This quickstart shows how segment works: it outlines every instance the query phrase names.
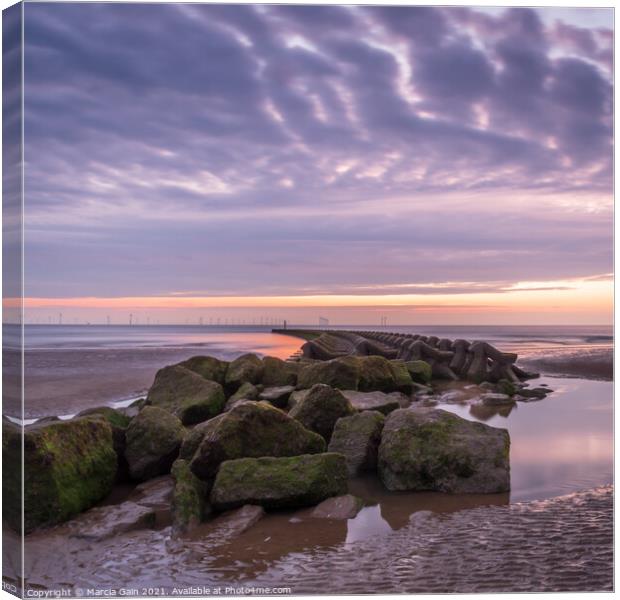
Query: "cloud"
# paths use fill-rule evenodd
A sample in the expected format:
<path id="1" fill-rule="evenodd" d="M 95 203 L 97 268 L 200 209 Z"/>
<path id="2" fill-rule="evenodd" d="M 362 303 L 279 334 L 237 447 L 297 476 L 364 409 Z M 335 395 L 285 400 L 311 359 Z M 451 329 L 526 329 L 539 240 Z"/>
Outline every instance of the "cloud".
<path id="1" fill-rule="evenodd" d="M 533 9 L 512 9 L 494 15 L 466 8 L 227 5 L 27 4 L 25 10 L 27 253 L 33 284 L 28 293 L 41 295 L 158 294 L 200 289 L 216 293 L 329 289 L 436 282 L 503 281 L 594 275 L 611 269 L 611 245 L 612 85 L 606 57 L 611 45 L 609 31 L 542 21 Z M 511 197 L 524 198 L 517 207 Z"/>

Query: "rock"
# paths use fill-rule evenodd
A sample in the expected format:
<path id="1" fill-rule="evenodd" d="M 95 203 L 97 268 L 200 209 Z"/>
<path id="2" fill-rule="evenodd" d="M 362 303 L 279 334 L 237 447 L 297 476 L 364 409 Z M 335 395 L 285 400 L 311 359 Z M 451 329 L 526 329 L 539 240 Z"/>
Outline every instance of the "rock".
<path id="1" fill-rule="evenodd" d="M 129 406 L 122 408 L 117 409 L 117 411 L 131 419 L 137 416 L 142 407 L 146 405 L 146 398 L 139 398 L 131 403 Z"/>
<path id="2" fill-rule="evenodd" d="M 482 402 L 485 406 L 499 406 L 508 404 L 512 404 L 515 402 L 514 398 L 506 394 L 500 393 L 488 393 L 480 395 Z"/>
<path id="3" fill-rule="evenodd" d="M 131 421 L 130 417 L 111 407 L 102 406 L 84 410 L 77 415 L 77 418 L 87 416 L 104 418 L 111 425 L 113 437 L 113 446 L 117 456 L 117 471 L 116 482 L 127 482 L 130 478 L 128 465 L 125 458 L 126 440 L 126 429 Z"/>
<path id="4" fill-rule="evenodd" d="M 439 397 L 439 401 L 443 403 L 454 404 L 461 404 L 467 402 L 469 395 L 466 391 L 457 389 L 455 390 L 450 390 L 441 394 Z"/>
<path id="5" fill-rule="evenodd" d="M 355 357 L 345 357 L 326 361 L 318 361 L 304 365 L 300 370 L 298 377 L 298 388 L 307 389 L 319 383 L 327 385 L 339 389 L 348 389 L 357 390 L 359 381 L 359 365 Z"/>
<path id="6" fill-rule="evenodd" d="M 428 490 L 452 493 L 493 493 L 510 491 L 509 451 L 510 439 L 507 431 L 463 419 L 444 410 L 428 408 L 402 409 L 392 412 L 386 419 L 379 450 L 378 472 L 388 490 Z"/>
<path id="7" fill-rule="evenodd" d="M 303 425 L 280 410 L 265 402 L 245 402 L 235 406 L 232 410 L 209 421 L 201 430 L 202 439 L 190 463 L 191 471 L 200 478 L 206 480 L 214 477 L 221 463 L 228 460 L 246 457 L 274 456 L 278 457 L 325 452 L 325 442 L 319 435 L 306 429 Z"/>
<path id="8" fill-rule="evenodd" d="M 269 387 L 259 394 L 259 399 L 270 402 L 270 403 L 279 408 L 285 408 L 288 404 L 288 400 L 291 394 L 296 389 L 292 386 L 280 386 L 278 387 Z"/>
<path id="9" fill-rule="evenodd" d="M 225 383 L 227 388 L 234 392 L 244 383 L 248 382 L 254 384 L 260 383 L 263 373 L 264 368 L 263 363 L 255 354 L 248 353 L 237 358 L 230 363 L 226 374 Z"/>
<path id="10" fill-rule="evenodd" d="M 475 384 L 471 386 L 471 389 L 474 389 L 476 387 L 489 392 L 496 392 L 497 388 L 495 384 L 491 382 L 485 381 L 476 386 Z M 465 386 L 465 390 L 469 388 L 469 386 Z"/>
<path id="11" fill-rule="evenodd" d="M 310 390 L 308 389 L 301 390 L 293 391 L 289 397 L 287 406 L 290 411 L 295 405 L 306 397 Z"/>
<path id="12" fill-rule="evenodd" d="M 105 419 L 87 417 L 55 422 L 27 428 L 23 436 L 23 467 L 27 476 L 23 482 L 24 532 L 28 533 L 36 528 L 60 523 L 94 505 L 111 491 L 117 473 L 117 456 L 113 446 L 112 428 Z M 15 531 L 21 531 L 22 482 L 22 429 L 3 422 L 3 482 L 4 518 Z"/>
<path id="13" fill-rule="evenodd" d="M 496 391 L 501 394 L 505 394 L 509 396 L 513 396 L 519 392 L 520 386 L 511 381 L 504 379 L 502 379 L 497 382 L 496 387 Z"/>
<path id="14" fill-rule="evenodd" d="M 188 461 L 179 459 L 174 462 L 171 471 L 175 483 L 172 498 L 172 526 L 174 535 L 181 535 L 189 532 L 202 522 L 207 512 L 206 504 L 210 490 L 207 483 L 199 479 L 191 472 Z"/>
<path id="15" fill-rule="evenodd" d="M 275 357 L 266 357 L 262 358 L 263 368 L 262 384 L 268 387 L 296 386 L 297 382 L 297 375 L 298 367 L 296 364 L 287 362 Z"/>
<path id="16" fill-rule="evenodd" d="M 347 473 L 345 459 L 341 454 L 325 453 L 281 458 L 268 457 L 256 458 L 245 458 L 222 463 L 216 477 L 211 496 L 211 504 L 218 510 L 225 510 L 249 504 L 260 505 L 267 509 L 290 508 L 315 505 L 329 497 L 347 494 Z"/>
<path id="17" fill-rule="evenodd" d="M 230 410 L 235 404 L 241 400 L 254 400 L 258 399 L 259 393 L 258 388 L 254 385 L 248 382 L 242 384 L 236 392 L 230 396 L 225 405 L 225 411 Z"/>
<path id="18" fill-rule="evenodd" d="M 321 518 L 337 520 L 342 520 L 351 519 L 355 517 L 363 507 L 364 503 L 362 499 L 347 493 L 346 495 L 329 498 L 320 503 L 312 512 L 310 516 L 314 518 Z"/>
<path id="19" fill-rule="evenodd" d="M 401 407 L 402 395 L 398 392 L 387 394 L 383 392 L 361 392 L 349 390 L 344 390 L 342 393 L 350 402 L 356 411 L 377 411 L 386 415 L 390 412 Z"/>
<path id="20" fill-rule="evenodd" d="M 240 535 L 249 529 L 265 516 L 265 510 L 260 506 L 256 505 L 246 504 L 240 508 L 222 514 L 215 518 L 210 524 L 210 529 L 212 529 L 217 533 L 217 537 L 220 540 L 230 541 L 231 539 Z"/>
<path id="21" fill-rule="evenodd" d="M 356 413 L 354 408 L 341 391 L 324 384 L 316 384 L 310 390 L 306 396 L 289 411 L 289 416 L 299 421 L 306 428 L 319 434 L 329 443 L 337 419 Z"/>
<path id="22" fill-rule="evenodd" d="M 217 382 L 222 385 L 224 385 L 227 370 L 229 363 L 210 356 L 194 356 L 189 359 L 178 364 L 178 365 L 196 373 L 205 379 Z"/>
<path id="23" fill-rule="evenodd" d="M 141 483 L 135 487 L 128 499 L 136 503 L 153 509 L 160 514 L 169 511 L 174 485 L 174 479 L 169 475 L 163 475 Z"/>
<path id="24" fill-rule="evenodd" d="M 430 383 L 432 378 L 432 368 L 430 364 L 422 360 L 413 360 L 405 363 L 411 377 L 414 382 L 426 385 Z"/>
<path id="25" fill-rule="evenodd" d="M 404 361 L 402 360 L 390 360 L 389 362 L 392 373 L 394 384 L 394 390 L 406 394 L 411 394 L 414 388 L 414 382 Z"/>
<path id="26" fill-rule="evenodd" d="M 180 366 L 170 366 L 159 370 L 153 384 L 148 393 L 147 400 L 149 404 L 166 410 L 174 414 L 186 425 L 202 422 L 220 413 L 223 409 L 225 402 L 225 395 L 222 387 L 218 382 L 206 380 L 196 373 Z"/>
<path id="27" fill-rule="evenodd" d="M 188 430 L 185 435 L 179 451 L 179 459 L 191 460 L 198 448 L 205 434 L 205 430 L 209 425 L 210 421 L 205 421 Z"/>
<path id="28" fill-rule="evenodd" d="M 137 480 L 146 480 L 169 472 L 172 465 L 177 456 L 184 436 L 185 430 L 180 420 L 167 411 L 155 406 L 145 406 L 132 421 L 126 432 L 126 447 L 125 456 L 129 465 L 131 477 Z"/>
<path id="29" fill-rule="evenodd" d="M 381 356 L 366 356 L 357 358 L 360 366 L 360 372 L 359 391 L 382 391 L 387 392 L 396 391 L 396 384 L 392 367 L 389 360 Z"/>
<path id="30" fill-rule="evenodd" d="M 384 424 L 385 418 L 383 414 L 373 411 L 365 411 L 358 414 L 342 418 L 337 421 L 327 451 L 340 453 L 345 456 L 348 472 L 353 476 L 365 471 L 375 471 L 377 464 L 378 449 L 381 441 L 381 434 Z"/>

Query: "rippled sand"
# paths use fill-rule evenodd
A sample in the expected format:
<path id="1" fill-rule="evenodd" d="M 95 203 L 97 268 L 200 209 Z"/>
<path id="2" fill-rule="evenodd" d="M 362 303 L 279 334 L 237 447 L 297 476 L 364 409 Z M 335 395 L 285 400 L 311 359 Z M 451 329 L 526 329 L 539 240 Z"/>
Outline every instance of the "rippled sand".
<path id="1" fill-rule="evenodd" d="M 611 485 L 548 500 L 500 506 L 487 506 L 449 513 L 415 512 L 406 526 L 352 543 L 342 543 L 338 528 L 347 527 L 344 522 L 314 520 L 307 531 L 319 529 L 323 543 L 319 545 L 292 530 L 269 531 L 267 518 L 233 541 L 213 532 L 180 542 L 171 541 L 169 526 L 157 531 L 135 531 L 94 544 L 68 538 L 65 527 L 29 536 L 26 541 L 26 577 L 28 585 L 35 588 L 134 588 L 163 586 L 168 596 L 173 586 L 289 586 L 293 593 L 349 593 L 551 591 L 596 591 L 612 589 L 613 553 L 613 490 Z M 268 543 L 272 534 L 277 544 Z"/>

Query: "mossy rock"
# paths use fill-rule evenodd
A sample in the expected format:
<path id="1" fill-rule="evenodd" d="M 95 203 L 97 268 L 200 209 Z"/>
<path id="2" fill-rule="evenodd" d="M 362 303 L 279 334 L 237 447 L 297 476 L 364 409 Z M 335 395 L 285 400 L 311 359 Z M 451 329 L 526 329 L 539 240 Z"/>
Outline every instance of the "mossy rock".
<path id="1" fill-rule="evenodd" d="M 175 482 L 172 501 L 172 525 L 175 535 L 186 534 L 202 522 L 208 511 L 208 498 L 210 490 L 208 483 L 199 479 L 191 472 L 188 461 L 178 458 L 172 465 L 171 473 Z"/>
<path id="2" fill-rule="evenodd" d="M 496 493 L 510 491 L 510 474 L 509 457 L 510 439 L 507 431 L 480 423 L 466 420 L 444 410 L 429 408 L 412 409 L 400 409 L 391 413 L 386 419 L 379 449 L 378 472 L 385 486 L 390 490 L 436 491 L 451 493 Z"/>
<path id="3" fill-rule="evenodd" d="M 389 362 L 392 373 L 394 390 L 408 395 L 411 394 L 414 388 L 414 382 L 404 360 L 390 360 Z"/>
<path id="4" fill-rule="evenodd" d="M 432 381 L 432 368 L 430 364 L 422 360 L 406 361 L 405 364 L 413 381 L 420 384 L 427 385 Z"/>
<path id="5" fill-rule="evenodd" d="M 345 357 L 326 361 L 317 361 L 305 364 L 301 368 L 298 375 L 298 382 L 297 387 L 301 389 L 306 389 L 310 388 L 316 384 L 324 384 L 339 389 L 345 389 L 358 390 L 360 376 L 358 360 L 354 357 Z"/>
<path id="6" fill-rule="evenodd" d="M 169 473 L 172 465 L 178 454 L 186 430 L 179 419 L 166 410 L 153 406 L 145 406 L 132 421 L 126 432 L 126 447 L 125 456 L 127 460 L 132 478 L 142 481 L 161 475 Z"/>
<path id="7" fill-rule="evenodd" d="M 249 382 L 244 382 L 239 388 L 236 392 L 229 397 L 227 401 L 225 406 L 225 410 L 229 410 L 234 404 L 240 400 L 257 400 L 260 392 L 257 387 Z"/>
<path id="8" fill-rule="evenodd" d="M 262 358 L 263 366 L 262 384 L 268 387 L 291 386 L 296 386 L 297 382 L 297 372 L 299 369 L 297 364 L 284 361 L 275 357 L 266 357 Z"/>
<path id="9" fill-rule="evenodd" d="M 186 425 L 202 422 L 222 412 L 225 402 L 224 390 L 219 383 L 205 379 L 196 373 L 180 366 L 170 366 L 159 370 L 153 384 L 148 393 L 147 400 L 148 404 L 162 408 L 174 414 Z"/>
<path id="10" fill-rule="evenodd" d="M 299 421 L 306 428 L 317 433 L 329 442 L 336 423 L 340 418 L 354 414 L 355 410 L 347 398 L 339 390 L 323 384 L 316 384 L 309 391 L 289 412 L 289 416 Z"/>
<path id="11" fill-rule="evenodd" d="M 369 471 L 375 471 L 377 466 L 378 449 L 381 441 L 381 435 L 384 425 L 385 419 L 384 415 L 376 411 L 365 411 L 358 414 L 342 418 L 337 421 L 327 451 L 340 453 L 345 456 L 349 475 L 354 476 Z"/>
<path id="12" fill-rule="evenodd" d="M 520 388 L 514 383 L 506 379 L 502 379 L 497 382 L 495 389 L 498 393 L 505 394 L 509 396 L 513 396 L 519 392 Z"/>
<path id="13" fill-rule="evenodd" d="M 254 354 L 248 353 L 237 358 L 230 363 L 227 370 L 225 381 L 226 388 L 232 392 L 236 392 L 243 383 L 248 382 L 252 384 L 256 384 L 260 383 L 263 375 L 264 366 L 262 361 Z"/>
<path id="14" fill-rule="evenodd" d="M 294 508 L 315 505 L 332 496 L 339 496 L 347 493 L 347 470 L 344 456 L 334 453 L 324 453 L 283 458 L 264 457 L 260 458 L 247 458 L 223 462 L 219 470 L 211 494 L 211 503 L 216 510 L 228 510 L 248 504 L 258 505 L 268 509 Z"/>
<path id="15" fill-rule="evenodd" d="M 190 463 L 193 473 L 204 480 L 214 477 L 221 463 L 227 460 L 245 457 L 275 456 L 280 457 L 325 452 L 325 442 L 319 435 L 306 429 L 301 423 L 266 402 L 242 402 L 229 411 L 207 422 L 200 430 L 202 439 Z"/>
<path id="16" fill-rule="evenodd" d="M 113 446 L 112 426 L 103 418 L 91 418 L 85 417 L 26 428 L 23 436 L 24 448 L 23 460 L 24 470 L 24 532 L 28 533 L 39 527 L 60 523 L 91 507 L 111 491 L 117 472 L 117 456 Z M 22 439 L 21 428 L 3 425 L 3 483 L 4 517 L 13 529 L 21 531 L 21 493 Z"/>
<path id="17" fill-rule="evenodd" d="M 397 409 L 401 408 L 401 402 L 408 402 L 408 399 L 399 392 L 393 392 L 389 393 L 374 391 L 376 392 L 363 392 L 348 390 L 343 390 L 343 395 L 349 400 L 356 411 L 377 411 L 385 415 Z"/>
<path id="18" fill-rule="evenodd" d="M 111 407 L 105 406 L 101 406 L 84 410 L 78 413 L 77 417 L 96 415 L 102 415 L 112 426 L 124 429 L 128 426 L 132 418 Z"/>
<path id="19" fill-rule="evenodd" d="M 229 363 L 210 356 L 194 356 L 189 359 L 178 364 L 178 365 L 196 373 L 205 379 L 217 382 L 222 385 L 224 385 L 227 370 Z"/>
<path id="20" fill-rule="evenodd" d="M 401 385 L 403 377 L 387 358 L 380 356 L 359 356 L 358 360 L 360 367 L 360 373 L 359 390 L 362 392 L 393 392 L 400 391 L 396 378 L 398 375 Z"/>

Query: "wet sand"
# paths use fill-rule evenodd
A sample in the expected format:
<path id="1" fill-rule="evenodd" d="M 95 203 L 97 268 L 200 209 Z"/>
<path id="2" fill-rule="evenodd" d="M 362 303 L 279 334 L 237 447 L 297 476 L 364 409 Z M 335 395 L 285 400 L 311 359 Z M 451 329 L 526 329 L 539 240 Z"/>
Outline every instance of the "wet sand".
<path id="1" fill-rule="evenodd" d="M 429 496 L 426 508 L 414 512 L 397 530 L 367 531 L 361 540 L 351 539 L 347 522 L 313 519 L 305 512 L 268 516 L 237 537 L 227 538 L 205 524 L 199 534 L 181 542 L 170 538 L 170 528 L 131 532 L 95 543 L 68 536 L 67 525 L 26 538 L 26 585 L 33 589 L 70 589 L 75 594 L 87 588 L 106 589 L 157 587 L 170 596 L 173 587 L 205 586 L 260 587 L 289 587 L 293 593 L 417 593 L 551 591 L 600 591 L 612 589 L 613 559 L 613 490 L 610 485 L 547 500 L 512 504 L 490 504 L 454 512 L 446 511 Z M 283 517 L 294 520 L 288 528 L 276 527 Z"/>
<path id="2" fill-rule="evenodd" d="M 572 348 L 548 350 L 540 350 L 522 355 L 519 360 L 519 364 L 527 369 L 547 374 L 571 377 L 577 377 L 590 379 L 613 380 L 613 349 L 609 347 L 583 347 L 581 348 Z"/>

